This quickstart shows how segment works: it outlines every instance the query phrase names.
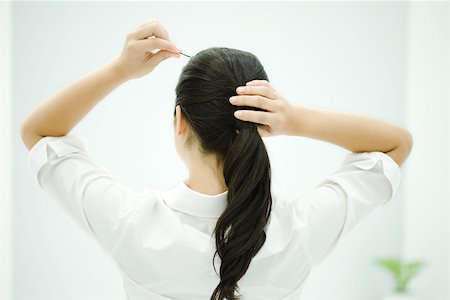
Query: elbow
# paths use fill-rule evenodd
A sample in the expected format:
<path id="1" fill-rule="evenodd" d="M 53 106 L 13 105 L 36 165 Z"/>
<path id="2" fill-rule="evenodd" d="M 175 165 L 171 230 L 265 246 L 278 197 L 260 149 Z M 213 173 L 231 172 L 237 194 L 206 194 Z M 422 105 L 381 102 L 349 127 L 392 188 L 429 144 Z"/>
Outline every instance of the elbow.
<path id="1" fill-rule="evenodd" d="M 388 155 L 397 163 L 397 164 L 400 168 L 409 156 L 412 150 L 413 144 L 413 138 L 410 132 L 405 129 L 403 134 L 401 136 L 400 141 L 396 147 L 395 147 L 391 150 L 387 152 L 384 153 Z"/>
<path id="2" fill-rule="evenodd" d="M 33 131 L 30 125 L 29 119 L 30 119 L 28 115 L 27 117 L 23 119 L 21 124 L 20 127 L 20 135 L 23 141 L 24 137 L 25 137 L 29 136 L 30 132 L 32 132 Z"/>
<path id="3" fill-rule="evenodd" d="M 21 123 L 20 130 L 20 135 L 23 142 L 29 151 L 42 137 L 34 132 L 34 130 L 30 129 L 27 125 L 25 121 Z"/>
<path id="4" fill-rule="evenodd" d="M 25 141 L 26 138 L 29 134 L 29 130 L 25 122 L 25 121 L 21 123 L 20 130 L 20 134 L 22 141 Z"/>
<path id="5" fill-rule="evenodd" d="M 30 127 L 27 121 L 27 119 L 26 119 L 22 121 L 20 128 L 20 135 L 23 141 L 25 141 L 26 138 L 34 134 L 34 130 Z"/>
<path id="6" fill-rule="evenodd" d="M 406 150 L 407 148 L 408 156 L 411 151 L 412 151 L 413 145 L 413 137 L 411 133 L 407 130 L 406 129 L 405 136 L 405 140 L 404 142 Z"/>
<path id="7" fill-rule="evenodd" d="M 405 134 L 404 134 L 401 142 L 397 148 L 397 156 L 398 164 L 401 165 L 407 160 L 412 150 L 413 146 L 413 137 L 411 133 L 407 130 L 405 128 Z"/>
<path id="8" fill-rule="evenodd" d="M 31 135 L 30 130 L 27 126 L 25 122 L 22 122 L 21 126 L 20 127 L 20 136 L 24 144 L 27 148 L 28 149 L 30 149 L 29 144 L 30 137 Z"/>

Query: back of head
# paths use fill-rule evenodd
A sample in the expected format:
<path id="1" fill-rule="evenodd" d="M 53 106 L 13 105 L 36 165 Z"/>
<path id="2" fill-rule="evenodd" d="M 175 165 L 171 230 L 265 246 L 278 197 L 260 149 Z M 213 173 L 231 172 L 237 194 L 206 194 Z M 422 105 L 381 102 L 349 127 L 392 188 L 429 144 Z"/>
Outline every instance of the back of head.
<path id="1" fill-rule="evenodd" d="M 246 109 L 261 110 L 255 107 L 235 106 L 229 103 L 229 97 L 235 95 L 237 87 L 255 79 L 268 80 L 267 74 L 257 57 L 249 52 L 223 47 L 212 47 L 195 54 L 183 69 L 176 87 L 176 104 L 179 105 L 187 123 L 192 131 L 186 142 L 188 144 L 196 140 L 204 154 L 215 154 L 222 163 L 225 182 L 228 188 L 228 205 L 217 221 L 214 231 L 216 247 L 216 251 L 212 260 L 218 254 L 221 260 L 220 271 L 220 282 L 213 292 L 211 299 L 240 299 L 234 295 L 234 291 L 239 289 L 237 282 L 246 273 L 252 259 L 263 245 L 266 239 L 265 228 L 269 220 L 272 207 L 270 162 L 265 145 L 257 129 L 258 124 L 240 120 L 234 117 L 234 111 L 238 109 Z"/>

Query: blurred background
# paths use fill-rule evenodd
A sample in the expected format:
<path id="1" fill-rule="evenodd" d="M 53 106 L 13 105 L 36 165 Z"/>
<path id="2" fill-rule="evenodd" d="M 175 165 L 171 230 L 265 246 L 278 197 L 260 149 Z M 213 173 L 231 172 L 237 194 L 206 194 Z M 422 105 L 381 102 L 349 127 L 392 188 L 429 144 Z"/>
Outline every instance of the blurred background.
<path id="1" fill-rule="evenodd" d="M 120 54 L 127 33 L 148 19 L 158 19 L 170 34 L 171 40 L 190 56 L 213 45 L 236 48 L 254 53 L 262 62 L 274 87 L 290 101 L 308 106 L 360 113 L 390 121 L 407 128 L 414 136 L 414 146 L 409 158 L 402 167 L 402 179 L 399 190 L 392 202 L 371 214 L 345 237 L 324 263 L 313 270 L 304 290 L 303 299 L 342 299 L 349 300 L 384 299 L 393 294 L 394 280 L 390 273 L 374 263 L 377 258 L 396 257 L 407 261 L 424 260 L 427 265 L 410 281 L 409 290 L 414 299 L 434 300 L 449 299 L 449 136 L 448 78 L 449 60 L 448 1 L 438 2 L 0 2 L 1 106 L 0 193 L 0 299 L 125 299 L 120 276 L 115 264 L 90 237 L 84 234 L 37 185 L 27 164 L 27 150 L 20 139 L 19 126 L 26 115 L 49 95 Z M 176 84 L 180 73 L 188 58 L 183 56 L 164 61 L 149 75 L 126 83 L 107 96 L 71 133 L 87 137 L 90 154 L 122 183 L 138 191 L 144 188 L 169 189 L 187 176 L 187 170 L 175 151 L 172 126 Z M 348 151 L 332 144 L 307 138 L 279 136 L 265 139 L 272 165 L 274 190 L 288 196 L 305 194 L 324 177 L 334 172 Z"/>

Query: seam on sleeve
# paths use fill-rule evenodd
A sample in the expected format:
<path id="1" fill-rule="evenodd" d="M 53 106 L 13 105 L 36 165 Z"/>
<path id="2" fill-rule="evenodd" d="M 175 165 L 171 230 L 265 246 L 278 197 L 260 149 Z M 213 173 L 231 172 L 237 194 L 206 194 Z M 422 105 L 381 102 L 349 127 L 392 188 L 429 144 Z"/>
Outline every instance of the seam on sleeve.
<path id="1" fill-rule="evenodd" d="M 80 211 L 80 215 L 81 215 L 84 222 L 87 226 L 90 233 L 92 235 L 97 237 L 96 233 L 92 227 L 86 214 L 85 208 L 86 198 L 86 192 L 90 187 L 91 184 L 95 181 L 99 179 L 101 179 L 105 177 L 110 178 L 109 173 L 108 175 L 104 175 L 100 177 L 95 177 L 90 180 L 86 183 L 85 187 L 82 192 L 80 203 L 78 205 Z M 111 187 L 113 185 L 108 185 L 107 189 Z"/>
<path id="2" fill-rule="evenodd" d="M 88 219 L 85 213 L 85 210 L 83 206 L 82 208 L 83 214 L 82 212 L 83 217 L 88 225 L 89 230 L 91 235 L 105 252 L 109 255 L 113 257 L 114 257 L 114 253 L 117 249 L 118 247 L 121 243 L 121 241 L 125 235 L 133 221 L 139 211 L 138 209 L 134 209 L 130 216 L 126 219 L 124 223 L 122 224 L 118 234 L 116 235 L 115 236 L 114 243 L 113 243 L 109 246 L 103 243 L 101 239 L 99 237 L 95 232 L 90 224 Z"/>
<path id="3" fill-rule="evenodd" d="M 89 181 L 85 190 L 83 191 L 81 203 L 80 205 L 82 217 L 88 226 L 91 234 L 97 241 L 100 245 L 103 250 L 109 255 L 113 256 L 113 252 L 117 249 L 121 242 L 125 234 L 132 223 L 134 219 L 140 210 L 141 206 L 144 202 L 142 199 L 142 194 L 131 190 L 128 190 L 133 193 L 133 197 L 139 198 L 139 200 L 134 202 L 136 204 L 131 212 L 128 217 L 126 217 L 122 223 L 116 223 L 120 226 L 115 226 L 113 230 L 117 230 L 114 236 L 114 241 L 110 244 L 104 243 L 100 237 L 95 231 L 89 221 L 89 219 L 86 213 L 85 203 L 87 203 L 87 201 L 85 193 L 92 183 L 99 179 L 107 178 L 113 180 L 112 175 L 108 172 L 102 176 Z M 109 184 L 105 186 L 102 194 L 106 195 L 109 189 L 119 186 L 127 188 L 121 184 L 117 182 L 109 183 Z"/>
<path id="4" fill-rule="evenodd" d="M 326 184 L 323 186 L 328 186 L 336 192 L 338 198 L 343 200 L 344 202 L 345 200 L 345 208 L 346 206 L 344 222 L 340 232 L 336 240 L 337 240 L 342 236 L 340 235 L 346 234 L 348 225 L 349 223 L 350 216 L 354 217 L 353 216 L 353 211 L 351 210 L 351 206 L 349 202 L 349 196 L 345 191 L 345 190 L 340 187 L 340 185 L 333 182 L 331 182 Z"/>
<path id="5" fill-rule="evenodd" d="M 112 245 L 110 249 L 107 250 L 107 252 L 110 256 L 114 257 L 114 253 L 117 249 L 125 235 L 128 231 L 131 225 L 138 214 L 140 210 L 140 205 L 144 202 L 139 201 L 140 204 L 136 207 L 134 209 L 130 216 L 125 220 L 124 224 L 123 224 L 119 234 L 118 234 L 114 244 Z M 137 193 L 136 192 L 136 197 L 142 197 L 142 195 Z"/>
<path id="6" fill-rule="evenodd" d="M 294 225 L 295 230 L 297 230 L 300 237 L 299 238 L 299 243 L 300 251 L 304 251 L 302 252 L 305 253 L 307 262 L 310 268 L 314 267 L 314 262 L 312 253 L 310 251 L 307 246 L 308 237 L 309 237 L 308 233 L 306 229 L 305 223 L 300 224 L 298 223 L 297 206 L 296 208 L 297 202 L 293 200 L 295 199 L 286 198 L 285 197 L 283 201 L 284 201 L 291 211 L 293 220 L 295 220 Z"/>
<path id="7" fill-rule="evenodd" d="M 343 223 L 341 228 L 335 239 L 332 241 L 319 259 L 319 261 L 315 264 L 316 266 L 322 263 L 330 254 L 336 247 L 338 243 L 346 236 L 349 231 L 349 226 L 353 225 L 351 224 L 350 220 L 353 215 L 352 207 L 349 203 L 349 197 L 345 191 L 337 183 L 331 182 L 324 185 L 324 187 L 328 187 L 334 190 L 339 200 L 345 201 L 345 215 Z"/>

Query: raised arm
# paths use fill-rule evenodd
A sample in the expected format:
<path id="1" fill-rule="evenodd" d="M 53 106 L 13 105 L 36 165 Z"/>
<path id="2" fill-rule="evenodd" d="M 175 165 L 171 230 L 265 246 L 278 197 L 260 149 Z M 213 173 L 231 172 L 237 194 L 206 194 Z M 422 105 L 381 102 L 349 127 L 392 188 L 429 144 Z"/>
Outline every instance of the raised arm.
<path id="1" fill-rule="evenodd" d="M 62 136 L 68 134 L 77 123 L 98 103 L 115 88 L 126 81 L 126 77 L 122 75 L 117 67 L 117 59 L 115 58 L 104 65 L 78 79 L 49 97 L 38 105 L 22 122 L 20 129 L 22 140 L 29 151 L 43 136 Z"/>
<path id="2" fill-rule="evenodd" d="M 113 90 L 126 81 L 144 76 L 150 72 L 162 61 L 170 57 L 180 57 L 179 52 L 181 52 L 169 39 L 168 33 L 157 20 L 151 20 L 142 24 L 132 31 L 128 33 L 121 54 L 58 91 L 41 103 L 22 121 L 20 131 L 23 142 L 29 151 L 43 136 L 66 136 L 78 122 L 83 118 L 107 95 Z M 159 49 L 156 53 L 151 51 Z"/>
<path id="3" fill-rule="evenodd" d="M 235 111 L 236 118 L 261 124 L 258 129 L 262 137 L 272 136 L 281 134 L 307 137 L 329 142 L 345 148 L 353 152 L 367 152 L 378 151 L 387 153 L 400 167 L 408 157 L 413 145 L 413 139 L 408 130 L 390 122 L 354 113 L 334 111 L 309 107 L 297 104 L 292 104 L 287 101 L 266 80 L 254 80 L 249 82 L 244 86 L 238 87 L 236 91 L 238 95 L 230 98 L 231 104 L 239 106 L 251 106 L 265 110 L 257 111 L 244 109 Z"/>
<path id="4" fill-rule="evenodd" d="M 413 139 L 409 131 L 402 127 L 387 121 L 382 120 L 354 113 L 334 111 L 292 104 L 292 113 L 289 119 L 289 123 L 287 135 L 294 135 L 312 138 L 332 143 L 347 149 L 353 152 L 380 151 L 385 153 L 394 159 L 394 160 L 400 167 L 408 157 L 413 145 Z"/>

